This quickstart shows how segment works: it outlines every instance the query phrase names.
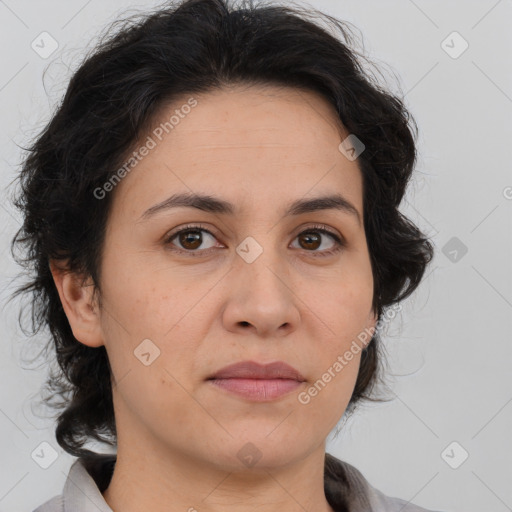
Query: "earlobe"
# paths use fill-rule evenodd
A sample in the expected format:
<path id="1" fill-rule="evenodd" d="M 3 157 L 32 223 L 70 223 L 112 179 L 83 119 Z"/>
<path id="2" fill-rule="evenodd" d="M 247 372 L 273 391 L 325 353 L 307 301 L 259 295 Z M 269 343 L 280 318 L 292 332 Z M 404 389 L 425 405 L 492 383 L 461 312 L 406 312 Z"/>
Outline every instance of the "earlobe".
<path id="1" fill-rule="evenodd" d="M 80 275 L 69 271 L 64 267 L 58 266 L 53 260 L 50 264 L 50 268 L 61 302 L 74 336 L 79 341 L 85 345 L 92 347 L 98 347 L 104 345 L 103 338 L 101 332 L 99 309 L 94 298 L 94 286 L 91 280 L 87 281 Z"/>

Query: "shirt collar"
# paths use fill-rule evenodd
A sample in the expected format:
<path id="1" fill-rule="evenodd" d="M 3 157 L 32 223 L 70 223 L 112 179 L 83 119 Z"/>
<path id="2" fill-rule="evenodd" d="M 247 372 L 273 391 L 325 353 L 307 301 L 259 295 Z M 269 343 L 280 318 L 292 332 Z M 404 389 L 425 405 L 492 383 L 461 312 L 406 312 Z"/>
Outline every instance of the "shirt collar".
<path id="1" fill-rule="evenodd" d="M 64 486 L 63 493 L 64 512 L 113 512 L 104 499 L 102 492 L 107 488 L 111 478 L 114 465 L 116 459 L 116 455 L 100 455 L 90 458 L 79 458 L 72 465 L 69 471 L 67 479 Z"/>
<path id="2" fill-rule="evenodd" d="M 63 491 L 64 512 L 113 512 L 106 502 L 102 494 L 110 483 L 116 459 L 116 454 L 101 454 L 88 458 L 81 457 L 71 465 Z M 341 461 L 326 452 L 325 458 L 324 489 L 327 500 L 335 512 L 359 512 L 372 510 L 367 496 L 368 488 L 366 481 L 358 470 L 346 462 Z"/>

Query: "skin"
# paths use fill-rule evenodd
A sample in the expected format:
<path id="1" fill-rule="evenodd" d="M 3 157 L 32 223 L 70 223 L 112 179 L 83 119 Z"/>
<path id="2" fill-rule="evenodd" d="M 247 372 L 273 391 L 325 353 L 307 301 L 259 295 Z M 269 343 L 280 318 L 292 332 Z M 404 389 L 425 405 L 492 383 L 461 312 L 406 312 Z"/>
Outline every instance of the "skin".
<path id="1" fill-rule="evenodd" d="M 283 218 L 284 209 L 293 201 L 338 192 L 353 204 L 363 219 L 362 175 L 356 161 L 350 161 L 337 148 L 346 135 L 334 110 L 321 96 L 297 89 L 239 85 L 195 96 L 199 104 L 116 186 L 104 247 L 101 279 L 102 307 L 92 294 L 93 287 L 51 265 L 55 281 L 75 338 L 91 348 L 105 345 L 113 372 L 113 398 L 118 433 L 117 464 L 104 498 L 114 511 L 235 511 L 256 509 L 260 511 L 332 511 L 324 495 L 323 474 L 326 438 L 344 414 L 356 382 L 360 352 L 308 404 L 299 403 L 298 395 L 319 379 L 364 329 L 373 328 L 377 320 L 372 309 L 373 279 L 363 223 L 346 211 L 326 210 Z M 262 362 L 285 361 L 300 371 L 307 381 L 290 394 L 269 402 L 254 402 L 216 388 L 205 380 L 224 366 L 246 360 Z M 145 210 L 181 191 L 210 194 L 232 202 L 240 212 L 235 216 L 208 213 L 192 208 L 172 209 L 141 221 Z M 331 255 L 314 257 L 336 247 L 336 242 L 327 234 L 314 246 L 301 234 L 316 224 L 324 225 L 345 239 L 345 248 Z M 202 244 L 184 246 L 184 237 L 166 243 L 166 237 L 178 228 L 199 223 L 215 235 L 202 232 Z M 238 255 L 235 249 L 250 235 L 264 250 L 251 264 Z M 159 349 L 161 354 L 146 367 L 133 352 L 147 338 Z M 262 457 L 252 468 L 243 464 L 236 454 L 250 441 Z M 155 127 L 187 101 L 163 107 Z M 190 256 L 193 250 L 209 254 Z"/>

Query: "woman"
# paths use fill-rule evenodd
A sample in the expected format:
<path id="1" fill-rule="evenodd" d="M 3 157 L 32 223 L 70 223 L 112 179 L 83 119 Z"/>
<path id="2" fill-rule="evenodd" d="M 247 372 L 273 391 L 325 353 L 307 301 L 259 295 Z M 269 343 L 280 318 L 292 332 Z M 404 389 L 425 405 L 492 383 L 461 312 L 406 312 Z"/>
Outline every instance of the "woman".
<path id="1" fill-rule="evenodd" d="M 15 202 L 24 214 L 24 224 L 14 241 L 25 248 L 35 272 L 33 283 L 19 290 L 32 293 L 36 318 L 49 328 L 62 372 L 48 380 L 57 397 L 65 397 L 55 433 L 61 447 L 76 458 L 62 493 L 37 508 L 37 512 L 151 511 L 276 511 L 425 511 L 400 499 L 388 497 L 370 485 L 356 468 L 324 452 L 327 434 L 364 399 L 371 400 L 379 370 L 379 324 L 391 309 L 416 289 L 432 256 L 432 245 L 398 209 L 415 164 L 416 147 L 404 103 L 372 83 L 349 46 L 349 32 L 340 21 L 324 17 L 347 43 L 310 19 L 320 14 L 277 6 L 229 5 L 223 0 L 187 0 L 125 25 L 83 62 L 71 80 L 63 102 L 30 151 L 21 174 L 22 192 Z M 93 439 L 116 447 L 116 455 L 99 455 L 83 446 Z"/>

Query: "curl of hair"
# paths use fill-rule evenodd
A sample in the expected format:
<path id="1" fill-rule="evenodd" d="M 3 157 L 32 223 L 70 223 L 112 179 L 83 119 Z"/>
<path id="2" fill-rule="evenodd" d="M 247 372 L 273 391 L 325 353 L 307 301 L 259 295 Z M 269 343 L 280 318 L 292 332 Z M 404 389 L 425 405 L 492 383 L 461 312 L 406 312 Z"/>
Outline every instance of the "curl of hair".
<path id="1" fill-rule="evenodd" d="M 47 385 L 61 401 L 55 436 L 62 449 L 77 457 L 94 454 L 82 446 L 92 438 L 115 446 L 116 438 L 110 367 L 105 347 L 91 348 L 76 340 L 61 304 L 49 266 L 50 260 L 91 281 L 101 297 L 101 257 L 113 193 L 98 201 L 92 192 L 110 179 L 165 104 L 183 96 L 203 93 L 232 84 L 264 84 L 285 86 L 317 92 L 332 105 L 345 129 L 365 143 L 366 149 L 358 158 L 364 185 L 364 223 L 374 278 L 373 306 L 380 319 L 385 308 L 404 299 L 416 289 L 433 254 L 432 244 L 398 210 L 416 161 L 415 125 L 400 99 L 383 89 L 363 67 L 363 57 L 354 48 L 349 24 L 312 9 L 275 5 L 255 5 L 249 0 L 235 7 L 226 0 L 188 0 L 176 5 L 167 5 L 154 12 L 115 23 L 120 29 L 104 37 L 73 74 L 64 97 L 48 124 L 29 148 L 19 176 L 21 191 L 13 203 L 23 213 L 24 223 L 13 239 L 11 250 L 20 245 L 27 257 L 16 260 L 30 270 L 32 279 L 13 294 L 30 293 L 32 336 L 44 326 L 50 329 L 49 345 L 54 347 L 59 369 L 47 379 Z M 347 411 L 351 412 L 359 399 L 378 400 L 371 396 L 379 375 L 379 332 L 362 354 L 358 378 Z"/>

